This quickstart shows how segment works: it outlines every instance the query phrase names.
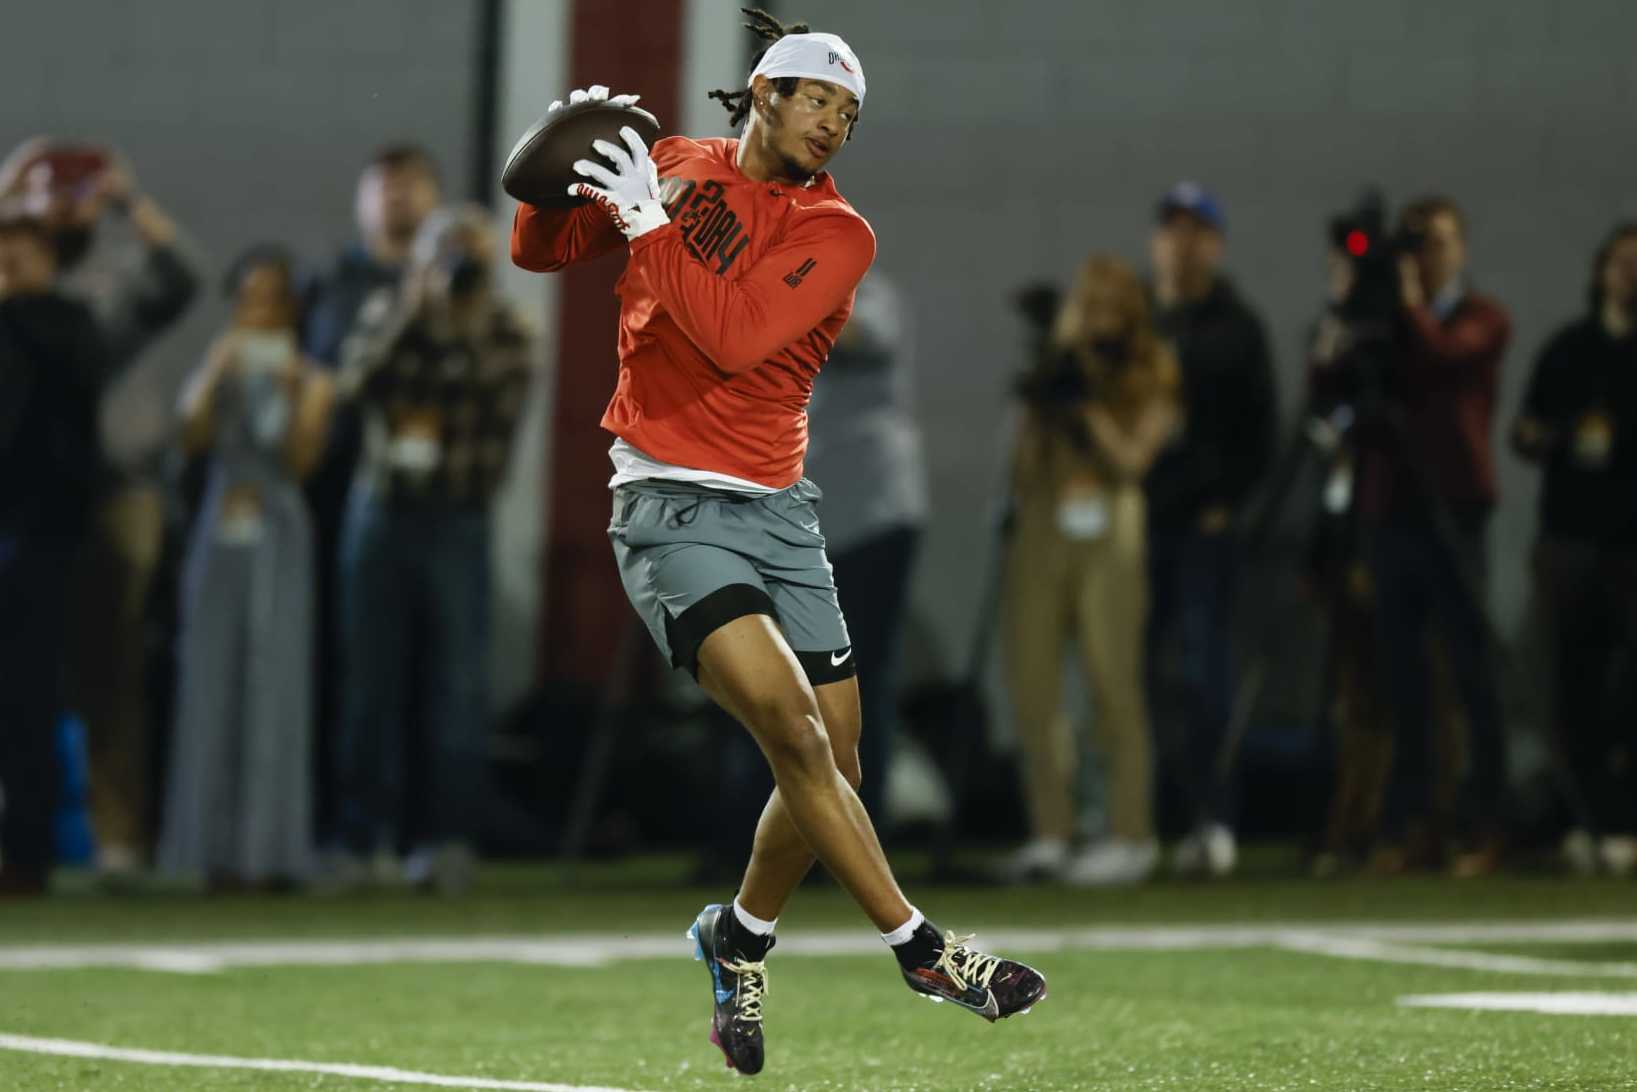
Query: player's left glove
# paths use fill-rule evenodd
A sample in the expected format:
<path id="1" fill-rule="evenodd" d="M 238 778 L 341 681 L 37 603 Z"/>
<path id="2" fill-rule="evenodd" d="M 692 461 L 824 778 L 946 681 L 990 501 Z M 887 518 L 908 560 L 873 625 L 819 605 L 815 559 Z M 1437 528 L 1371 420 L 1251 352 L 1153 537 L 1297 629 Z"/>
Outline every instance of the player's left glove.
<path id="1" fill-rule="evenodd" d="M 569 195 L 591 199 L 603 208 L 628 240 L 633 240 L 670 222 L 661 202 L 657 171 L 640 136 L 628 126 L 620 129 L 625 148 L 603 140 L 593 141 L 592 148 L 615 164 L 614 170 L 589 160 L 578 160 L 573 165 L 575 172 L 601 185 L 594 185 L 588 182 L 575 183 L 568 188 Z"/>

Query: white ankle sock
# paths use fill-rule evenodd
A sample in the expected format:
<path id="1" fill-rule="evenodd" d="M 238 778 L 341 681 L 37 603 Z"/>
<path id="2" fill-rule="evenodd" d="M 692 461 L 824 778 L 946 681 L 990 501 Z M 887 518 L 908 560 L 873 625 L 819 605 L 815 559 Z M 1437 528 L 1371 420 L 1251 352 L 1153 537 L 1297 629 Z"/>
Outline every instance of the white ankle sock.
<path id="1" fill-rule="evenodd" d="M 736 896 L 732 906 L 734 915 L 740 924 L 749 932 L 757 936 L 767 936 L 773 934 L 777 919 L 770 921 L 761 919 L 751 914 L 743 908 Z"/>
<path id="2" fill-rule="evenodd" d="M 880 934 L 884 942 L 891 946 L 898 946 L 908 941 L 919 927 L 925 920 L 924 915 L 918 909 L 911 907 L 911 916 L 905 923 L 889 933 Z"/>

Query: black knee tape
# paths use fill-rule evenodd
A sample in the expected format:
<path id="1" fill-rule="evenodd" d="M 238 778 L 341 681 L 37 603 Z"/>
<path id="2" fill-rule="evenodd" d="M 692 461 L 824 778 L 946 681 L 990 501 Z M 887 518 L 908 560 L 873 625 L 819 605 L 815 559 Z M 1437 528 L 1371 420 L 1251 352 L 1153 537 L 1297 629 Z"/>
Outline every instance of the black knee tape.
<path id="1" fill-rule="evenodd" d="M 764 589 L 748 584 L 730 584 L 716 590 L 698 601 L 678 615 L 666 617 L 666 635 L 673 667 L 686 668 L 697 680 L 698 674 L 698 654 L 700 646 L 710 634 L 732 621 L 751 614 L 763 614 L 778 620 L 777 612 L 771 599 Z"/>

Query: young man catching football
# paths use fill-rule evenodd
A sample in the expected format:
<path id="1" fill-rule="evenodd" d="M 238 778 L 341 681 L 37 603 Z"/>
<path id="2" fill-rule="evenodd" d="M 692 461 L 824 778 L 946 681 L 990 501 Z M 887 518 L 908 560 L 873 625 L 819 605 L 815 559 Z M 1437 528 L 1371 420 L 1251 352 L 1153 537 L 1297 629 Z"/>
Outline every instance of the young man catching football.
<path id="1" fill-rule="evenodd" d="M 625 146 L 594 142 L 615 169 L 583 159 L 574 168 L 587 179 L 569 190 L 591 202 L 568 210 L 519 205 L 512 238 L 512 260 L 524 268 L 548 273 L 628 244 L 630 257 L 617 289 L 621 299 L 618 385 L 601 424 L 615 434 L 611 538 L 625 589 L 662 651 L 751 732 L 770 763 L 777 785 L 758 823 L 751 860 L 732 904 L 707 906 L 689 930 L 711 974 L 715 1005 L 710 1037 L 742 1074 L 762 1069 L 766 965 L 777 918 L 816 857 L 874 921 L 912 989 L 935 1000 L 951 1000 L 992 1021 L 1025 1010 L 1046 996 L 1044 977 L 1028 966 L 979 951 L 929 922 L 901 893 L 858 796 L 860 715 L 856 671 L 816 512 L 819 490 L 802 476 L 811 385 L 850 313 L 855 289 L 875 256 L 874 234 L 824 169 L 857 125 L 866 83 L 856 55 L 840 38 L 749 11 L 751 28 L 770 41 L 743 90 L 713 92 L 743 127 L 740 139 L 664 138 L 650 152 L 631 128 L 621 131 Z M 607 88 L 593 87 L 569 100 L 608 99 Z"/>

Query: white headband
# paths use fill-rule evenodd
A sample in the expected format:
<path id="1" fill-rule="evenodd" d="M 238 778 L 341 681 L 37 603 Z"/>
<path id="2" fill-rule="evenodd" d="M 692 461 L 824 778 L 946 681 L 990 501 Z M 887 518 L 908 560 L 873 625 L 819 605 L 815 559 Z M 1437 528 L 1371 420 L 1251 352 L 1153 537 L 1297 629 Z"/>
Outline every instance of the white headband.
<path id="1" fill-rule="evenodd" d="M 861 107 L 865 96 L 865 80 L 861 65 L 851 48 L 838 36 L 826 33 L 786 34 L 771 44 L 751 75 L 752 80 L 759 75 L 774 79 L 786 77 L 806 78 L 830 82 L 846 88 L 856 96 Z"/>

